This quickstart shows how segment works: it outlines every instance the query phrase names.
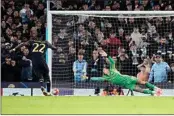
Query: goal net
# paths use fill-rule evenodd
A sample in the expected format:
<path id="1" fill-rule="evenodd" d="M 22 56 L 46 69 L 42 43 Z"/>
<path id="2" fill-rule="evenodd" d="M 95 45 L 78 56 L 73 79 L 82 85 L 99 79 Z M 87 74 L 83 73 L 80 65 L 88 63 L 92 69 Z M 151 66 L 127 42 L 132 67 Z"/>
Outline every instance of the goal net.
<path id="1" fill-rule="evenodd" d="M 147 81 L 151 78 L 150 80 L 162 88 L 167 88 L 171 89 L 174 88 L 174 84 L 173 78 L 170 73 L 166 72 L 167 77 L 161 77 L 157 78 L 154 74 L 150 76 L 152 65 L 156 62 L 155 59 L 156 57 L 161 56 L 163 61 L 167 62 L 170 67 L 174 60 L 174 15 L 174 11 L 130 11 L 132 12 L 126 11 L 112 11 L 106 12 L 100 11 L 94 12 L 96 11 L 67 11 L 48 11 L 48 40 L 58 48 L 58 50 L 52 52 L 48 50 L 48 62 L 50 69 L 50 74 L 52 78 L 52 83 L 53 87 L 72 88 L 95 88 L 99 87 L 102 88 L 107 86 L 109 84 L 106 82 L 94 82 L 90 80 L 90 78 L 101 78 L 103 74 L 102 71 L 105 64 L 100 56 L 97 55 L 97 51 L 102 49 L 106 51 L 108 55 L 112 57 L 116 62 L 116 67 L 122 74 L 131 75 L 136 77 Z M 148 73 L 141 73 L 144 69 L 143 66 L 136 67 L 145 62 L 149 66 Z M 79 52 L 83 52 L 83 61 L 81 65 L 77 60 Z M 89 78 L 87 79 L 77 76 L 81 74 L 84 75 L 86 74 Z M 74 74 L 73 67 L 80 71 Z M 77 61 L 76 64 L 73 62 Z M 146 70 L 148 68 L 145 66 Z"/>

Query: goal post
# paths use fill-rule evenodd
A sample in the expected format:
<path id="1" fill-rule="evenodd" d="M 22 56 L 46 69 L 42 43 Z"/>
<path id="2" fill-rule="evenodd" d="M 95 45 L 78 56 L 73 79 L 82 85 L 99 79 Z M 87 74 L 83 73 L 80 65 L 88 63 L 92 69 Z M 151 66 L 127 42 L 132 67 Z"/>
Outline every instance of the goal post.
<path id="1" fill-rule="evenodd" d="M 55 11 L 52 10 L 48 11 L 48 14 L 54 14 L 59 15 L 57 14 L 62 14 L 67 15 L 65 14 L 72 15 L 84 15 L 82 14 L 86 15 L 84 14 L 91 15 L 89 14 L 95 15 L 99 14 L 101 15 L 108 14 L 110 15 L 115 14 L 120 15 L 118 14 L 125 15 L 123 14 L 127 15 L 132 14 L 138 15 L 142 14 L 147 15 L 155 15 L 153 16 L 158 15 L 164 15 L 173 16 L 174 11 Z"/>
<path id="2" fill-rule="evenodd" d="M 48 9 L 47 16 L 47 41 L 51 43 L 53 42 L 53 31 L 58 34 L 60 29 L 66 28 L 68 30 L 67 35 L 68 39 L 73 38 L 74 30 L 76 30 L 78 24 L 75 23 L 80 23 L 84 21 L 76 22 L 73 16 L 78 16 L 79 19 L 77 20 L 81 20 L 80 19 L 79 17 L 84 18 L 82 17 L 87 17 L 87 18 L 91 17 L 106 18 L 131 18 L 131 17 L 139 19 L 143 18 L 147 19 L 152 17 L 173 17 L 174 15 L 174 11 L 49 11 Z M 60 75 L 62 79 L 67 77 L 61 72 L 61 74 L 57 71 L 61 69 L 61 65 L 57 66 L 56 62 L 53 67 L 53 61 L 58 60 L 60 60 L 55 58 L 54 58 L 54 51 L 48 50 L 47 59 L 48 67 L 49 65 L 50 75 L 51 79 L 56 78 L 57 75 Z M 53 24 L 54 18 L 58 18 L 62 16 L 66 16 L 68 17 L 63 17 L 64 20 L 73 21 L 73 22 L 69 28 L 68 24 L 64 23 L 64 21 L 60 22 L 60 27 L 56 27 L 58 26 L 56 24 L 55 26 L 57 19 L 54 20 L 56 20 Z M 85 84 L 85 82 L 83 82 L 77 87 L 88 88 L 89 88 L 89 85 L 92 88 L 98 86 L 98 85 L 89 84 Z M 71 63 L 67 63 L 68 65 L 64 65 L 62 69 L 63 70 L 64 68 L 64 71 L 65 75 L 68 71 L 71 72 L 72 70 L 72 66 L 67 66 L 70 64 L 73 64 Z M 66 85 L 66 81 L 61 81 L 63 82 L 62 83 L 58 83 L 58 82 L 59 81 L 54 81 L 53 84 L 54 87 L 59 87 L 59 85 L 57 84 L 65 84 Z M 72 84 L 73 85 L 69 86 L 67 86 L 67 88 L 71 87 L 70 88 L 76 87 Z M 118 25 L 122 28 L 125 28 L 121 25 L 123 24 Z M 66 55 L 62 55 L 64 56 L 59 56 L 61 57 L 66 57 Z M 173 34 L 172 30 L 168 29 L 165 30 L 170 30 Z M 106 39 L 109 37 L 103 37 Z M 69 80 L 67 83 L 67 85 L 69 84 Z M 111 19 L 112 24 L 114 24 L 114 21 L 113 23 Z M 53 74 L 53 70 L 54 72 L 54 77 Z M 66 88 L 66 86 L 65 86 L 62 87 Z M 72 82 L 73 84 L 73 80 L 72 78 Z M 115 24 L 115 25 L 119 26 L 116 24 Z M 55 56 L 55 57 L 59 57 L 57 56 Z M 137 26 L 136 24 L 135 27 Z M 89 27 L 84 27 L 87 28 Z M 114 27 L 117 28 L 119 27 Z M 165 27 L 168 28 L 170 27 Z"/>
<path id="3" fill-rule="evenodd" d="M 46 38 L 48 42 L 52 44 L 52 15 L 49 10 L 47 13 L 47 28 L 46 33 L 47 31 L 46 35 Z M 53 51 L 49 49 L 48 48 L 47 54 L 46 58 L 47 56 L 47 62 L 49 69 L 49 74 L 52 82 L 52 53 Z"/>

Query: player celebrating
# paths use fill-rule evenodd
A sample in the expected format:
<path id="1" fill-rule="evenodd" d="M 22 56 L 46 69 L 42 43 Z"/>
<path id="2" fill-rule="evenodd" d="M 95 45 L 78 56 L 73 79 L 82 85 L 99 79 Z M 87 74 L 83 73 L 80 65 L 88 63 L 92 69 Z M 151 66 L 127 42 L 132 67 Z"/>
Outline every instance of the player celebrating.
<path id="1" fill-rule="evenodd" d="M 51 83 L 49 75 L 49 69 L 44 57 L 45 51 L 46 53 L 47 48 L 51 48 L 53 50 L 57 50 L 57 48 L 49 43 L 50 42 L 45 41 L 41 41 L 37 40 L 37 30 L 33 31 L 32 32 L 33 40 L 30 40 L 26 42 L 20 44 L 16 47 L 14 49 L 10 50 L 10 52 L 15 51 L 19 48 L 26 45 L 27 46 L 30 48 L 30 51 L 33 68 L 33 71 L 37 78 L 38 77 L 40 79 L 41 87 L 41 89 L 44 95 L 47 96 L 51 96 L 50 91 Z M 43 83 L 46 82 L 47 88 L 47 92 L 43 86 Z"/>
<path id="2" fill-rule="evenodd" d="M 91 78 L 91 80 L 96 81 L 108 81 L 112 83 L 113 84 L 125 87 L 125 88 L 138 92 L 142 92 L 140 93 L 155 95 L 160 96 L 162 94 L 162 90 L 159 88 L 147 82 L 139 80 L 135 77 L 127 75 L 124 75 L 120 74 L 120 73 L 115 67 L 115 61 L 109 56 L 110 57 L 106 58 L 106 62 L 110 63 L 109 64 L 109 66 L 105 66 L 103 70 L 104 76 L 101 78 Z M 102 50 L 101 52 L 100 50 L 100 54 L 104 57 L 107 57 L 107 53 Z M 150 89 L 148 90 L 144 89 L 140 88 L 141 87 L 137 84 L 141 84 L 144 85 L 148 88 Z"/>

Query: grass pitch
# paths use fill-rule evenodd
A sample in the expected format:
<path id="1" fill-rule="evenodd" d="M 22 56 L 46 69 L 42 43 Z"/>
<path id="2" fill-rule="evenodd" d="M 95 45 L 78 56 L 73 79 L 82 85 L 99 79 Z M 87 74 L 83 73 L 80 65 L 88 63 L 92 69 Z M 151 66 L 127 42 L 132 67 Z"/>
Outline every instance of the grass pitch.
<path id="1" fill-rule="evenodd" d="M 112 97 L 81 97 L 74 96 L 58 97 L 28 97 L 24 96 L 22 97 L 18 96 L 16 97 L 9 96 L 5 97 L 2 97 L 2 114 L 174 114 L 174 97 L 128 97 L 124 96 Z"/>

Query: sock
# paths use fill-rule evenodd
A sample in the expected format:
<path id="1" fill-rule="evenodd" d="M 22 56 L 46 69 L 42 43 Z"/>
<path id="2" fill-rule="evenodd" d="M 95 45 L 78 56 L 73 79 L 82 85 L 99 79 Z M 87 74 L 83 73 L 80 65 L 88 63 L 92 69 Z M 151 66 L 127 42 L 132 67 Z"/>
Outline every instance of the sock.
<path id="1" fill-rule="evenodd" d="M 151 90 L 155 90 L 153 89 L 158 88 L 152 84 L 147 82 L 145 85 L 145 86 Z"/>
<path id="2" fill-rule="evenodd" d="M 40 82 L 40 86 L 42 87 L 43 86 L 44 88 L 44 83 L 41 79 Z"/>
<path id="3" fill-rule="evenodd" d="M 153 95 L 155 93 L 153 91 L 149 90 L 143 90 L 144 95 L 145 94 L 149 94 Z"/>
<path id="4" fill-rule="evenodd" d="M 47 92 L 50 92 L 50 86 L 51 86 L 50 82 L 47 82 Z"/>

